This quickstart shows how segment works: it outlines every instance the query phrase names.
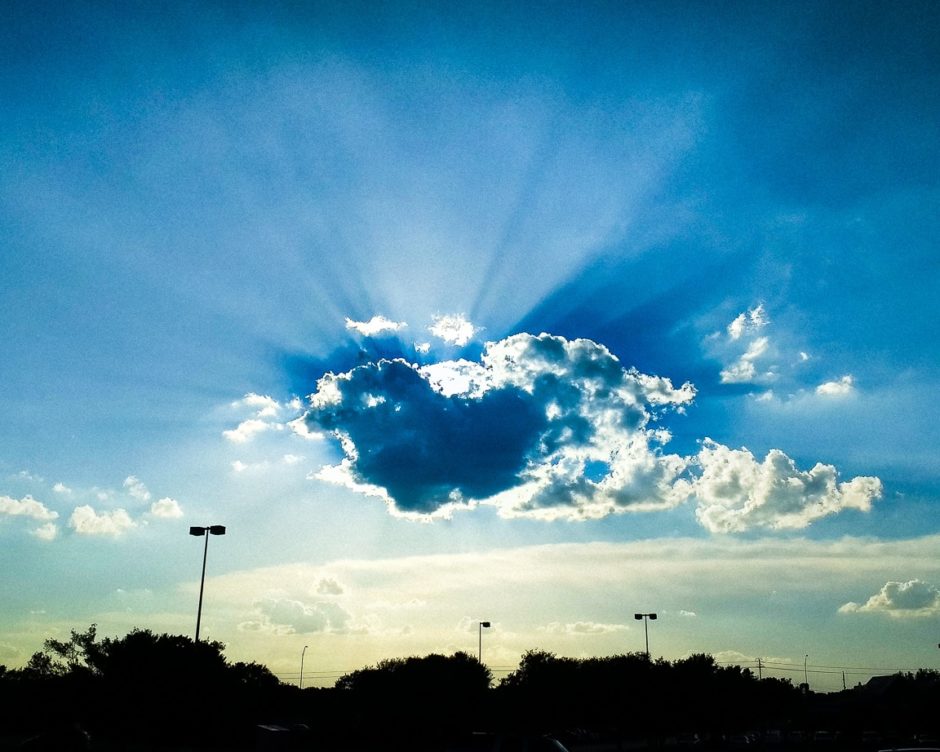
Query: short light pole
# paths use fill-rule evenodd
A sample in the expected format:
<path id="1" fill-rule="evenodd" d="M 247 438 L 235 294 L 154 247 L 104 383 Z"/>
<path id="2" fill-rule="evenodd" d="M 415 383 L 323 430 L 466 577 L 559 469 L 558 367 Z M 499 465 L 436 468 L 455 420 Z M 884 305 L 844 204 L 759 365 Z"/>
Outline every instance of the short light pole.
<path id="1" fill-rule="evenodd" d="M 478 627 L 479 625 L 478 648 L 478 662 L 482 664 L 482 630 L 485 628 L 490 628 L 491 624 L 489 621 L 480 621 Z"/>
<path id="2" fill-rule="evenodd" d="M 647 661 L 650 657 L 648 635 L 648 620 L 657 620 L 657 613 L 635 613 L 634 616 L 635 620 L 642 620 L 644 623 L 645 640 Z"/>
<path id="3" fill-rule="evenodd" d="M 304 660 L 305 652 L 308 648 L 306 644 L 303 648 L 301 658 L 300 677 L 299 684 L 299 688 L 303 689 Z"/>
<path id="4" fill-rule="evenodd" d="M 201 613 L 202 607 L 208 543 L 209 535 L 223 535 L 227 532 L 225 526 L 220 525 L 204 526 L 191 526 L 188 533 L 193 536 L 205 536 L 205 543 L 197 613 L 197 620 L 195 638 L 195 642 L 199 641 L 201 621 Z"/>

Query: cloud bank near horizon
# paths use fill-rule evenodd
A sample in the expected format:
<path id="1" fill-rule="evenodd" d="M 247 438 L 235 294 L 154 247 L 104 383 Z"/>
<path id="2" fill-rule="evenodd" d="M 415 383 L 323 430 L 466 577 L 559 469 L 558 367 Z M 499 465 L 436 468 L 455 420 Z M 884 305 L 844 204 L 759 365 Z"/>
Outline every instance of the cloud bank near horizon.
<path id="1" fill-rule="evenodd" d="M 625 366 L 604 346 L 591 340 L 521 333 L 484 345 L 478 361 L 460 359 L 420 365 L 399 358 L 366 363 L 344 372 L 321 376 L 298 425 L 307 433 L 327 433 L 338 441 L 344 456 L 338 464 L 323 467 L 313 476 L 384 500 L 393 514 L 427 519 L 450 515 L 457 509 L 483 504 L 497 507 L 501 516 L 577 520 L 600 518 L 611 514 L 669 509 L 694 499 L 698 521 L 712 533 L 738 533 L 753 529 L 803 529 L 820 518 L 848 509 L 867 511 L 883 493 L 880 479 L 861 476 L 842 482 L 835 467 L 820 463 L 804 472 L 783 451 L 773 448 L 761 462 L 745 448 L 735 450 L 704 437 L 697 455 L 684 456 L 666 451 L 672 436 L 664 421 L 691 406 L 697 391 L 689 381 L 676 388 L 669 378 L 646 374 Z M 764 324 L 763 312 L 751 316 L 755 328 Z"/>

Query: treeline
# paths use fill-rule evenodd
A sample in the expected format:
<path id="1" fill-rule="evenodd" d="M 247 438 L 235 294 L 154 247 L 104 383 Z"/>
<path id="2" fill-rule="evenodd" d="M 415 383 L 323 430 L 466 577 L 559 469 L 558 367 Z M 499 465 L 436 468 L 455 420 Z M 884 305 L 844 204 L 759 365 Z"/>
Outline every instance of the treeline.
<path id="1" fill-rule="evenodd" d="M 681 733 L 687 742 L 718 747 L 736 733 L 774 731 L 780 744 L 794 737 L 808 741 L 813 730 L 839 731 L 859 750 L 862 730 L 885 740 L 907 740 L 914 734 L 937 734 L 936 707 L 940 706 L 940 676 L 934 671 L 895 675 L 867 687 L 831 695 L 816 695 L 779 678 L 757 678 L 749 669 L 720 665 L 703 653 L 672 662 L 636 653 L 600 658 L 573 659 L 534 649 L 523 656 L 518 669 L 495 684 L 488 669 L 466 653 L 387 660 L 341 677 L 331 689 L 301 689 L 281 683 L 264 665 L 227 661 L 221 644 L 136 629 L 124 637 L 99 639 L 94 626 L 63 641 L 49 639 L 22 670 L 0 669 L 0 708 L 4 714 L 0 749 L 25 743 L 35 749 L 252 749 L 259 734 L 279 734 L 277 744 L 302 749 L 334 750 L 380 749 L 443 750 L 459 748 L 458 740 L 481 730 L 528 736 L 552 733 L 575 747 L 588 741 L 615 749 L 642 744 L 657 746 Z"/>

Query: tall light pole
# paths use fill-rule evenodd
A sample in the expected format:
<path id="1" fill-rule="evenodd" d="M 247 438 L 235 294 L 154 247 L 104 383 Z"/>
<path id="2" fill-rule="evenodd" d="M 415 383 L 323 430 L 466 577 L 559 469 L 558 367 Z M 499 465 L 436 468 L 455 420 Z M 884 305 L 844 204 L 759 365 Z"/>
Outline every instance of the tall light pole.
<path id="1" fill-rule="evenodd" d="M 489 621 L 480 621 L 478 627 L 479 625 L 478 652 L 478 662 L 482 663 L 482 632 L 483 628 L 490 628 L 491 624 Z"/>
<path id="2" fill-rule="evenodd" d="M 650 657 L 648 635 L 648 620 L 657 620 L 657 613 L 635 613 L 634 616 L 635 620 L 643 620 L 644 626 L 646 650 L 646 654 L 648 661 Z"/>
<path id="3" fill-rule="evenodd" d="M 203 527 L 195 526 L 191 526 L 189 530 L 190 535 L 195 536 L 205 536 L 205 543 L 197 613 L 197 620 L 195 637 L 195 641 L 199 642 L 204 585 L 206 567 L 207 551 L 209 535 L 224 535 L 226 531 L 225 526 L 219 525 L 212 525 Z"/>
<path id="4" fill-rule="evenodd" d="M 302 689 L 303 687 L 303 683 L 304 661 L 305 652 L 308 648 L 308 645 L 304 645 L 302 652 L 301 660 L 300 675 L 299 688 Z"/>
<path id="5" fill-rule="evenodd" d="M 808 680 L 807 667 L 808 653 L 804 657 L 804 683 L 808 690 Z"/>

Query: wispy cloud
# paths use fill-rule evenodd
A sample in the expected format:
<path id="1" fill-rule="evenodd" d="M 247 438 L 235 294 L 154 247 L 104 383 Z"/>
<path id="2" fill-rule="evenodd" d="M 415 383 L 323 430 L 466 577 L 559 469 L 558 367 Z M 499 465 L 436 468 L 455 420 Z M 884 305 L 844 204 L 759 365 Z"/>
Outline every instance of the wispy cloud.
<path id="1" fill-rule="evenodd" d="M 133 498 L 139 501 L 146 502 L 150 500 L 151 494 L 143 482 L 135 476 L 131 475 L 126 478 L 123 484 L 125 491 Z"/>
<path id="2" fill-rule="evenodd" d="M 393 321 L 381 315 L 376 315 L 367 321 L 355 321 L 346 317 L 345 324 L 347 329 L 354 331 L 364 336 L 371 337 L 393 334 L 407 327 L 407 323 Z"/>

